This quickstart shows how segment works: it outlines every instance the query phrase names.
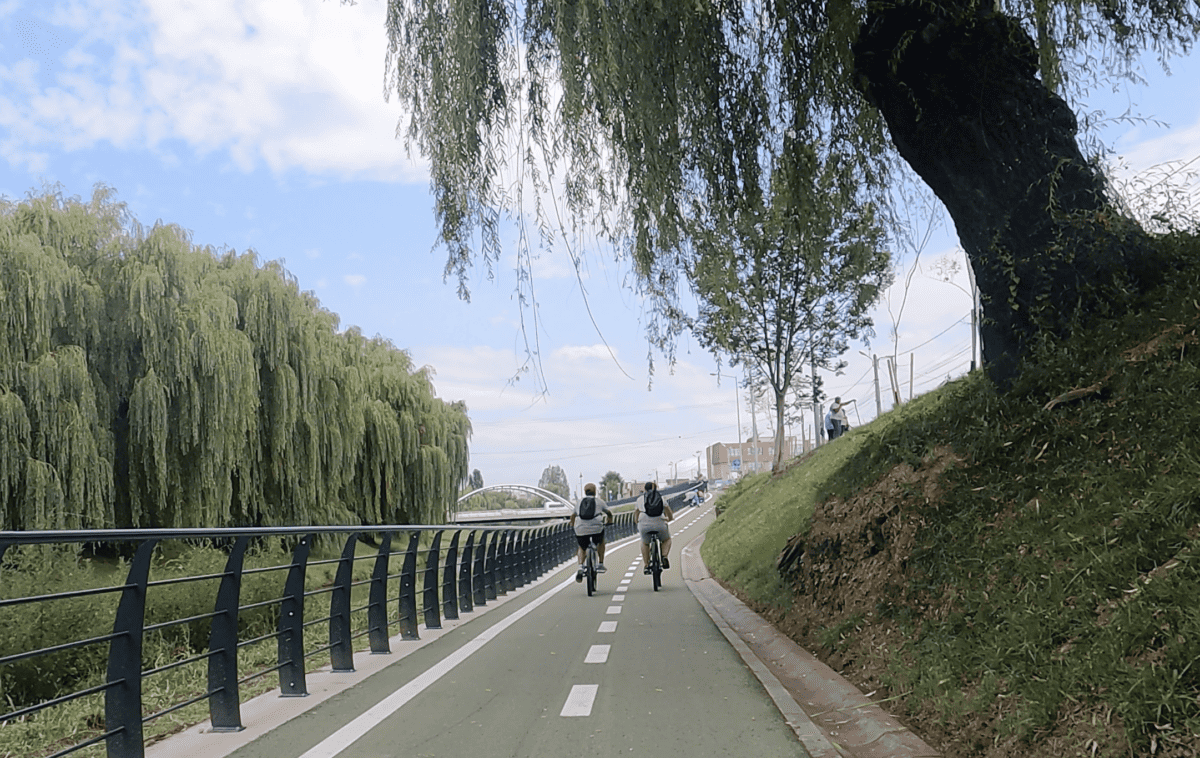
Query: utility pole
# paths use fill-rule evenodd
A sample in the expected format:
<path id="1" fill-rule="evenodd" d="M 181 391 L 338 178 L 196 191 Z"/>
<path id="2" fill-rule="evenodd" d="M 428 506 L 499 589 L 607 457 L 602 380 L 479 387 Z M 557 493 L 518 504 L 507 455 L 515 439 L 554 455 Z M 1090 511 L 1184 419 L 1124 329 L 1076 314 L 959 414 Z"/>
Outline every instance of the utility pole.
<path id="1" fill-rule="evenodd" d="M 882 416 L 882 409 L 878 360 L 878 355 L 872 355 L 874 379 L 875 398 L 877 410 L 877 417 Z"/>
<path id="2" fill-rule="evenodd" d="M 738 388 L 736 378 L 735 380 L 735 406 L 737 414 L 737 429 L 739 449 L 739 457 L 740 455 L 740 449 L 742 444 L 742 440 L 740 420 L 740 391 Z"/>
<path id="3" fill-rule="evenodd" d="M 898 408 L 901 403 L 901 399 L 898 381 L 897 363 L 894 356 L 886 356 L 889 376 L 892 390 L 893 400 L 893 409 Z"/>
<path id="4" fill-rule="evenodd" d="M 910 374 L 909 401 L 911 402 L 913 398 L 913 390 L 915 366 L 915 354 L 910 352 Z"/>

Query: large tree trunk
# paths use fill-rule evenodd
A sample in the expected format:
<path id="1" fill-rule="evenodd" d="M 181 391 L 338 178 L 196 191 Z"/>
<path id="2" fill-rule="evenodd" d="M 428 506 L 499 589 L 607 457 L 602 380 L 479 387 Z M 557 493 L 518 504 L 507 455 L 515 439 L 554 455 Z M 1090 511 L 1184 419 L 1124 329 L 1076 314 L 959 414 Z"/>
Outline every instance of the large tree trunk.
<path id="1" fill-rule="evenodd" d="M 1076 142 L 1077 121 L 1067 105 L 1037 79 L 1037 56 L 1031 39 L 1015 20 L 994 12 L 956 8 L 948 1 L 938 10 L 901 3 L 869 15 L 854 49 L 859 88 L 882 113 L 898 151 L 946 205 L 974 269 L 985 315 L 981 330 L 984 359 L 989 376 L 1003 388 L 1009 387 L 1038 335 L 1062 336 L 1094 315 L 1121 311 L 1131 295 L 1154 280 L 1159 268 L 1141 227 L 1117 214 L 1104 194 L 1105 180 L 1083 157 Z"/>

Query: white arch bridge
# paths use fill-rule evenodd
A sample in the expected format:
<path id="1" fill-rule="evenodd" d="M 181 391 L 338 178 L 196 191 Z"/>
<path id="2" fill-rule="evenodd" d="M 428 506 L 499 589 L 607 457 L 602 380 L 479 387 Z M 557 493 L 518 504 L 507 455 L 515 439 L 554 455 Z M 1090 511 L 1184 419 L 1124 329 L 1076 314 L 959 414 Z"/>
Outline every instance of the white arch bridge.
<path id="1" fill-rule="evenodd" d="M 465 511 L 456 509 L 450 520 L 454 523 L 471 523 L 497 521 L 538 520 L 568 518 L 575 508 L 570 501 L 555 493 L 533 485 L 515 484 L 496 484 L 473 490 L 459 498 L 458 505 L 479 496 L 491 493 L 508 494 L 511 500 L 520 501 L 523 507 Z"/>

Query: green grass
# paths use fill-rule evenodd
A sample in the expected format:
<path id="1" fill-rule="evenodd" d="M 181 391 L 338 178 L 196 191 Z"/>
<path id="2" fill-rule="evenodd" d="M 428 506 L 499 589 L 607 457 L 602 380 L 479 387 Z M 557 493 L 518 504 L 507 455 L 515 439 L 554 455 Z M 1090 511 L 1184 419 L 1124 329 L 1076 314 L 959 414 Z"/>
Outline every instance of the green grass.
<path id="1" fill-rule="evenodd" d="M 766 472 L 745 477 L 719 496 L 717 522 L 708 534 L 721 536 L 716 540 L 707 539 L 702 550 L 705 561 L 715 575 L 735 584 L 750 598 L 763 603 L 782 602 L 783 585 L 773 562 L 790 537 L 807 526 L 819 493 L 825 491 L 831 478 L 845 465 L 851 453 L 857 449 L 856 436 L 852 433 L 844 437 L 844 444 L 819 448 L 802 466 L 794 469 L 787 478 L 788 487 L 779 487 Z M 764 556 L 771 556 L 770 562 L 763 560 Z"/>
<path id="2" fill-rule="evenodd" d="M 951 383 L 823 448 L 807 462 L 778 478 L 754 476 L 723 496 L 727 509 L 710 530 L 702 552 L 713 573 L 764 607 L 788 608 L 792 589 L 776 572 L 775 561 L 789 538 L 808 529 L 810 516 L 832 494 L 850 499 L 902 462 L 919 466 L 932 450 L 948 445 L 962 461 L 942 476 L 936 503 L 915 492 L 900 497 L 903 511 L 923 521 L 897 597 L 881 598 L 866 624 L 896 624 L 905 639 L 888 663 L 887 683 L 910 715 L 939 722 L 939 729 L 979 729 L 978 746 L 1012 739 L 1013 754 L 1052 754 L 1051 740 L 1077 740 L 1080 754 L 1092 743 L 1097 754 L 1193 755 L 1200 746 L 1200 344 L 1200 268 L 1189 263 L 1132 316 L 1081 331 L 1066 343 L 1041 345 L 1035 362 L 1012 391 L 1002 396 L 978 375 Z M 832 615 L 815 637 L 852 645 L 858 624 Z M 1200 260 L 1200 247 L 1192 237 L 1165 240 L 1189 260 Z M 868 632 L 859 632 L 864 642 L 857 655 L 869 655 Z M 1102 727 L 1083 723 L 1100 715 Z"/>

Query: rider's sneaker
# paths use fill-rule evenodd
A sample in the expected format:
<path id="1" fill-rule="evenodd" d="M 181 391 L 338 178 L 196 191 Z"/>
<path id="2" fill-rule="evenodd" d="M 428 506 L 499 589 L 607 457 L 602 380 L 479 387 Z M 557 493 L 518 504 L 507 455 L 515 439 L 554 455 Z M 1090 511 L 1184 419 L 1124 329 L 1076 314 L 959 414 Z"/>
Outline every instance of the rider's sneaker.
<path id="1" fill-rule="evenodd" d="M 643 573 L 646 575 L 651 575 L 652 571 L 650 567 L 648 566 L 644 568 Z"/>
<path id="2" fill-rule="evenodd" d="M 604 564 L 602 563 L 601 563 L 597 565 L 596 569 L 597 573 L 605 573 L 607 570 Z"/>
<path id="3" fill-rule="evenodd" d="M 670 564 L 668 559 L 665 555 L 662 558 L 662 567 L 664 570 L 670 568 Z"/>
<path id="4" fill-rule="evenodd" d="M 575 580 L 578 584 L 578 582 L 582 582 L 585 574 L 585 570 L 583 566 L 580 566 L 575 576 Z"/>

